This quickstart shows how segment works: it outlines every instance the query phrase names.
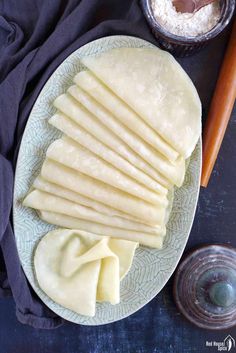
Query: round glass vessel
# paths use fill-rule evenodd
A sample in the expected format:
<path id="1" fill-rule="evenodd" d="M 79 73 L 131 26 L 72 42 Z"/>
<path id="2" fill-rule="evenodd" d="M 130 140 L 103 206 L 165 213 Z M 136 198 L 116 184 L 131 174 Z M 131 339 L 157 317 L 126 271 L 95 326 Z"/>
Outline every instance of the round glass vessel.
<path id="1" fill-rule="evenodd" d="M 173 290 L 174 298 L 179 311 L 191 322 L 199 327 L 208 329 L 217 330 L 227 329 L 236 325 L 236 249 L 230 246 L 222 244 L 202 245 L 187 255 L 180 264 L 175 274 Z"/>
<path id="2" fill-rule="evenodd" d="M 161 47 L 166 50 L 177 56 L 187 56 L 191 55 L 199 50 L 205 46 L 210 40 L 214 38 L 223 31 L 230 21 L 233 15 L 235 7 L 235 0 L 220 0 L 220 9 L 221 13 L 220 18 L 217 24 L 209 31 L 201 35 L 195 36 L 181 36 L 168 32 L 158 21 L 155 17 L 153 12 L 152 5 L 152 0 L 141 0 L 141 5 L 145 16 L 148 23 L 151 28 L 152 32 L 156 38 Z"/>

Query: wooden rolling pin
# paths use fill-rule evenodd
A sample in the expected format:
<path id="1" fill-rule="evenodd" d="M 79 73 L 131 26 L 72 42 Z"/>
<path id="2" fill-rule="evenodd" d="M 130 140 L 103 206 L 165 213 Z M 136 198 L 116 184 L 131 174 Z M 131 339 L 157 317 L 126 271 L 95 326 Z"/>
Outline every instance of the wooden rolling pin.
<path id="1" fill-rule="evenodd" d="M 232 32 L 226 52 L 214 93 L 209 112 L 203 134 L 203 161 L 201 181 L 201 185 L 205 187 L 207 186 L 212 171 L 221 145 L 229 120 L 234 104 L 236 97 L 236 19 L 233 26 Z M 235 146 L 236 148 L 236 141 Z"/>

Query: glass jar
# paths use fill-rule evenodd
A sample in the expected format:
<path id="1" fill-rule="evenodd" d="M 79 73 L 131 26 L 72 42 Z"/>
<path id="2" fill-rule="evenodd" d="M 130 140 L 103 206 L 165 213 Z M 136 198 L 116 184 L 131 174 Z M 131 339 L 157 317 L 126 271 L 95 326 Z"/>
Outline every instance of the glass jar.
<path id="1" fill-rule="evenodd" d="M 166 50 L 170 52 L 176 56 L 187 56 L 191 55 L 196 52 L 202 48 L 212 39 L 222 32 L 224 28 L 228 25 L 233 15 L 235 6 L 235 0 L 221 0 L 220 3 L 221 16 L 216 26 L 206 33 L 196 36 L 188 36 L 190 37 L 176 35 L 169 32 L 161 25 L 158 22 L 154 15 L 151 3 L 151 0 L 141 0 L 141 5 L 145 16 L 148 23 L 151 28 L 152 32 L 156 38 L 161 47 Z"/>

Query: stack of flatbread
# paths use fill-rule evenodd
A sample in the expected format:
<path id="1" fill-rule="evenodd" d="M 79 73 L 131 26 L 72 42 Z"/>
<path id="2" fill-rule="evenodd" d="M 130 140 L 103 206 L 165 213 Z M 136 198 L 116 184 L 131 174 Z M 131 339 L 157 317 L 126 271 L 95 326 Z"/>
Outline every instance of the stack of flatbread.
<path id="1" fill-rule="evenodd" d="M 74 85 L 56 99 L 54 105 L 58 111 L 48 122 L 64 133 L 63 137 L 53 142 L 47 151 L 40 175 L 33 184 L 34 190 L 24 199 L 24 205 L 37 209 L 41 218 L 45 221 L 62 227 L 76 229 L 138 242 L 143 245 L 158 248 L 162 247 L 169 211 L 169 196 L 174 186 L 180 187 L 184 181 L 185 171 L 185 159 L 190 156 L 199 138 L 201 127 L 201 104 L 195 88 L 187 75 L 171 55 L 158 49 L 119 48 L 104 53 L 99 56 L 87 57 L 81 60 L 88 70 L 78 73 L 74 78 Z"/>
<path id="2" fill-rule="evenodd" d="M 82 62 L 87 70 L 78 73 L 74 78 L 74 84 L 68 88 L 67 92 L 56 98 L 54 105 L 57 109 L 56 114 L 49 119 L 49 123 L 62 132 L 63 136 L 49 146 L 40 174 L 33 184 L 33 188 L 24 200 L 24 205 L 36 209 L 41 219 L 49 223 L 65 228 L 84 231 L 71 240 L 65 256 L 58 249 L 53 256 L 67 262 L 68 273 L 58 275 L 58 269 L 53 268 L 45 257 L 45 252 L 36 252 L 35 268 L 41 287 L 56 301 L 81 313 L 94 314 L 102 257 L 117 258 L 116 252 L 112 256 L 106 239 L 115 238 L 115 242 L 121 242 L 124 252 L 128 243 L 133 242 L 135 248 L 138 244 L 161 249 L 166 231 L 166 225 L 170 213 L 173 188 L 183 185 L 186 169 L 185 160 L 191 156 L 201 133 L 201 105 L 196 89 L 187 75 L 171 55 L 158 49 L 136 48 L 121 48 L 111 50 L 100 55 L 83 58 Z M 88 278 L 92 278 L 90 286 L 93 299 L 91 307 L 83 312 L 78 303 L 72 304 L 51 292 L 45 271 L 52 274 L 52 282 L 63 286 L 68 285 L 69 291 L 81 276 L 81 256 L 76 253 L 80 239 L 91 238 L 92 234 L 96 238 L 101 235 L 101 247 L 105 252 L 96 257 L 99 246 L 92 247 L 92 250 L 86 249 L 93 258 L 85 268 L 92 266 L 92 271 Z M 41 271 L 40 260 L 50 264 Z M 68 282 L 67 275 L 73 277 L 74 270 L 77 275 L 72 282 Z M 57 236 L 52 237 L 56 250 L 59 246 L 56 242 Z M 117 287 L 109 290 L 117 295 Z M 116 286 L 119 281 L 116 275 Z M 101 295 L 101 300 L 107 300 Z"/>

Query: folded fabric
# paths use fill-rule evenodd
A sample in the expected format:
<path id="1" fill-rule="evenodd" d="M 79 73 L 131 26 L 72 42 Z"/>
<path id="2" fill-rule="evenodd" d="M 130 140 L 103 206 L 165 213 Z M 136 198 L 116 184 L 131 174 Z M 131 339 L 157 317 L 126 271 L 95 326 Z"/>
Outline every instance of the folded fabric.
<path id="1" fill-rule="evenodd" d="M 33 105 L 45 82 L 62 61 L 76 49 L 93 40 L 105 36 L 119 34 L 136 36 L 154 42 L 137 1 L 129 0 L 122 2 L 118 0 L 89 0 L 70 0 L 66 1 L 60 0 L 51 1 L 43 0 L 33 0 L 17 1 L 17 5 L 9 0 L 1 0 L 0 5 L 0 37 L 2 41 L 0 45 L 0 180 L 0 258 L 0 264 L 4 263 L 0 269 L 0 295 L 8 295 L 11 291 L 16 303 L 17 318 L 22 322 L 38 328 L 52 328 L 62 324 L 63 320 L 59 318 L 46 307 L 36 295 L 29 285 L 20 264 L 10 218 L 12 198 L 14 168 L 23 131 Z"/>

